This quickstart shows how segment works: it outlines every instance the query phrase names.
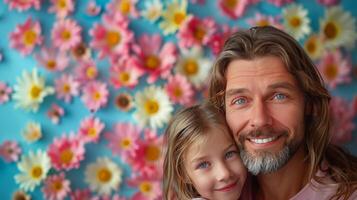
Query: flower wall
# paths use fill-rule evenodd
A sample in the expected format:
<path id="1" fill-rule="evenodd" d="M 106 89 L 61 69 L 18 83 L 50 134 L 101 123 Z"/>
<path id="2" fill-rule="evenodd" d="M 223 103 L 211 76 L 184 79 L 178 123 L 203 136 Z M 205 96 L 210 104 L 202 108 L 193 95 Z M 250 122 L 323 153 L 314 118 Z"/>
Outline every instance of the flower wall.
<path id="1" fill-rule="evenodd" d="M 342 145 L 357 155 L 356 142 L 357 84 L 356 29 L 357 3 L 352 1 L 326 0 L 269 0 L 265 1 L 253 0 L 242 1 L 222 0 L 161 1 L 157 0 L 105 0 L 101 1 L 69 0 L 5 0 L 0 2 L 0 178 L 0 199 L 22 198 L 49 199 L 161 199 L 161 191 L 163 132 L 170 118 L 177 109 L 199 102 L 207 96 L 207 79 L 213 62 L 227 37 L 236 30 L 253 26 L 271 25 L 287 31 L 299 41 L 317 65 L 333 97 L 331 102 L 332 116 L 335 120 L 332 129 L 332 142 Z"/>

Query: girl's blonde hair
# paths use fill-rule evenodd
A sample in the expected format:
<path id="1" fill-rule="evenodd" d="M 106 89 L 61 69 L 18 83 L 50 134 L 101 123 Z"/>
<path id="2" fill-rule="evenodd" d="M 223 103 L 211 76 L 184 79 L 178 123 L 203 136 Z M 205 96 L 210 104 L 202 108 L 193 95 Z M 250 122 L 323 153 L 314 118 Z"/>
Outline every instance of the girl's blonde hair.
<path id="1" fill-rule="evenodd" d="M 201 140 L 204 135 L 211 129 L 218 126 L 229 133 L 223 113 L 219 109 L 209 102 L 205 102 L 205 103 L 184 109 L 177 113 L 171 120 L 165 132 L 165 140 L 167 148 L 165 152 L 163 185 L 164 189 L 164 200 L 170 200 L 174 199 L 183 200 L 188 200 L 199 196 L 199 195 L 190 182 L 184 167 L 184 157 L 191 145 Z"/>

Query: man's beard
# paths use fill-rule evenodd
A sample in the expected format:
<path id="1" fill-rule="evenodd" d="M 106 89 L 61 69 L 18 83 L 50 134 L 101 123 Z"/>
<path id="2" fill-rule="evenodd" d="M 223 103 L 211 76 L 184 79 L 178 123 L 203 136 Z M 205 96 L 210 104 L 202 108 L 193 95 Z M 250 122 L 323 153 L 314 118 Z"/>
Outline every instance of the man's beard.
<path id="1" fill-rule="evenodd" d="M 262 136 L 271 137 L 275 136 L 284 137 L 288 137 L 288 132 L 284 130 L 273 130 L 273 128 L 265 128 L 263 129 L 255 130 L 248 133 L 247 134 L 243 133 L 240 134 L 239 139 L 238 145 L 240 150 L 240 155 L 243 162 L 245 166 L 251 174 L 256 175 L 261 174 L 265 174 L 277 171 L 279 169 L 284 166 L 295 153 L 298 149 L 301 143 L 300 141 L 294 141 L 294 140 L 285 143 L 282 149 L 275 153 L 270 151 L 266 151 L 262 150 L 253 152 L 248 152 L 245 146 L 245 141 L 247 141 L 247 138 L 252 138 Z M 279 137 L 275 140 L 280 139 Z"/>

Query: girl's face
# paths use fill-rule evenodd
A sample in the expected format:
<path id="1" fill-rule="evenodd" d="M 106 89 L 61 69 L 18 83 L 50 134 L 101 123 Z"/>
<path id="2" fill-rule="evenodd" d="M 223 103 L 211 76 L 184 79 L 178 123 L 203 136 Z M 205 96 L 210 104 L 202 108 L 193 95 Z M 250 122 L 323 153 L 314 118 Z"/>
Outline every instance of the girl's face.
<path id="1" fill-rule="evenodd" d="M 204 198 L 212 200 L 219 200 L 223 199 L 228 200 L 237 200 L 239 197 L 246 178 L 247 172 L 239 156 L 239 152 L 235 144 L 233 139 L 227 131 L 223 127 L 219 126 L 211 129 L 203 139 L 203 141 L 199 141 L 193 144 L 189 147 L 185 157 L 184 165 L 191 182 L 199 194 Z"/>

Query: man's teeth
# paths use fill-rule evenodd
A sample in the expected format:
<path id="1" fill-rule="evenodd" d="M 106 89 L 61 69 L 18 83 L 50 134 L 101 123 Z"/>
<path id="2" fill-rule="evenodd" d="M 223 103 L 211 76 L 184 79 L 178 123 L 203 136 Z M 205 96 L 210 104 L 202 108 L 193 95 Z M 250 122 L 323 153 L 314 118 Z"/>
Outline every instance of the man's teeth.
<path id="1" fill-rule="evenodd" d="M 251 141 L 258 144 L 262 144 L 270 142 L 276 139 L 278 137 L 276 136 L 274 137 L 259 139 L 255 139 L 251 138 L 250 141 Z"/>

